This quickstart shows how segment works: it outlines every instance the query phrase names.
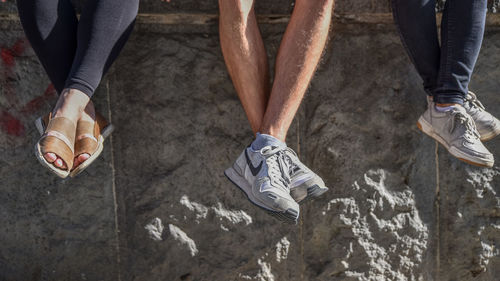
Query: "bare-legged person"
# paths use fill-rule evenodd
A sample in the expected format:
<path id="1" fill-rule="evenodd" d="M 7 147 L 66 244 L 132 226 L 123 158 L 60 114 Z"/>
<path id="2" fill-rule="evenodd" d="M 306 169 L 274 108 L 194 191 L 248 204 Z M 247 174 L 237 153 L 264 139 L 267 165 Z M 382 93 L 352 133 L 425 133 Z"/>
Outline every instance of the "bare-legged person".
<path id="1" fill-rule="evenodd" d="M 225 171 L 226 176 L 247 194 L 250 201 L 269 212 L 288 222 L 296 222 L 299 216 L 299 207 L 297 203 L 319 196 L 328 190 L 321 178 L 300 162 L 297 156 L 285 143 L 287 133 L 315 71 L 326 43 L 332 16 L 334 0 L 313 1 L 303 0 L 296 1 L 295 7 L 284 35 L 277 55 L 274 82 L 270 83 L 267 55 L 257 23 L 254 8 L 254 0 L 220 0 L 220 33 L 221 47 L 229 73 L 256 138 L 249 147 L 244 150 L 233 166 Z"/>
<path id="2" fill-rule="evenodd" d="M 76 12 L 70 0 L 17 0 L 20 18 L 26 35 L 45 70 L 60 95 L 56 105 L 48 115 L 38 119 L 36 125 L 42 136 L 35 146 L 36 157 L 43 165 L 60 177 L 74 176 L 82 171 L 99 156 L 103 148 L 103 140 L 113 128 L 95 112 L 94 105 L 90 100 L 103 76 L 117 57 L 132 31 L 138 9 L 138 0 L 123 1 L 117 0 L 90 0 L 85 2 L 80 19 L 77 18 Z"/>

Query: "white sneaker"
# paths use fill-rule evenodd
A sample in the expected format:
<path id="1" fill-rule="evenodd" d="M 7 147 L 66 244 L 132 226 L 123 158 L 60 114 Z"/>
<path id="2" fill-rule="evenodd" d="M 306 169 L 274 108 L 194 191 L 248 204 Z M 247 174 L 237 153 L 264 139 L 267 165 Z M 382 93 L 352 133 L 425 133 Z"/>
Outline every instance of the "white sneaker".
<path id="1" fill-rule="evenodd" d="M 418 128 L 439 142 L 455 157 L 470 164 L 488 167 L 492 167 L 494 163 L 493 155 L 486 149 L 482 143 L 474 122 L 471 116 L 466 112 L 465 108 L 461 106 L 457 106 L 448 111 L 444 112 L 437 111 L 433 104 L 422 114 L 417 123 Z"/>
<path id="2" fill-rule="evenodd" d="M 485 110 L 485 108 L 473 92 L 469 91 L 468 95 L 467 95 L 463 105 L 466 111 L 473 119 L 480 136 L 481 141 L 486 141 L 490 140 L 500 134 L 500 121 L 491 114 Z M 435 106 L 432 96 L 427 96 L 428 106 Z"/>
<path id="3" fill-rule="evenodd" d="M 252 203 L 265 210 L 269 213 L 286 222 L 293 223 L 297 223 L 300 211 L 299 206 L 290 195 L 290 186 L 289 167 L 285 157 L 284 148 L 267 146 L 258 151 L 254 151 L 251 147 L 247 147 L 236 160 L 232 167 L 226 169 L 225 174 L 229 180 L 241 189 Z"/>
<path id="4" fill-rule="evenodd" d="M 491 114 L 485 110 L 485 108 L 480 101 L 479 101 L 474 93 L 469 91 L 469 92 L 464 102 L 464 107 L 469 115 L 472 117 L 476 125 L 478 131 L 481 137 L 481 141 L 486 141 L 490 140 L 500 134 L 500 121 Z"/>
<path id="5" fill-rule="evenodd" d="M 287 147 L 285 150 L 285 154 L 289 162 L 291 183 L 290 184 L 290 189 L 292 198 L 297 202 L 301 204 L 307 201 L 319 197 L 329 189 L 325 185 L 324 181 L 316 174 L 300 161 L 296 153 L 292 149 Z"/>

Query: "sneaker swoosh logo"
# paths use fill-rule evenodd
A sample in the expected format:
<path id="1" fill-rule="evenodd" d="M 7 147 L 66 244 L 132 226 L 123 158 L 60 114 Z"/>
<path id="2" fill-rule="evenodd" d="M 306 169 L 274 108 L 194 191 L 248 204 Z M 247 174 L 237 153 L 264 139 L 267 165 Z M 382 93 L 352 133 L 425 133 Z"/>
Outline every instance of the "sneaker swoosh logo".
<path id="1" fill-rule="evenodd" d="M 260 163 L 257 167 L 254 167 L 248 155 L 248 153 L 246 149 L 245 151 L 245 155 L 247 163 L 253 176 L 257 176 L 257 175 L 260 171 L 262 167 L 262 160 Z"/>

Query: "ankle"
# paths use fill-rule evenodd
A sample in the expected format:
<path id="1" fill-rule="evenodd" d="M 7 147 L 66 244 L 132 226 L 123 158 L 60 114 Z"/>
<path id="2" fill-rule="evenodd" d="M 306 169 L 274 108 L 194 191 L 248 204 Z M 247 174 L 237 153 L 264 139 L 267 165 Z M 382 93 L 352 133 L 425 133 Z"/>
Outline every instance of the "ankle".
<path id="1" fill-rule="evenodd" d="M 267 146 L 273 146 L 281 147 L 283 148 L 288 146 L 286 145 L 287 144 L 271 135 L 258 133 L 256 135 L 256 139 L 253 141 L 251 145 L 252 149 L 256 151 L 261 149 Z"/>
<path id="2" fill-rule="evenodd" d="M 52 111 L 52 118 L 61 117 L 63 117 L 69 119 L 75 123 L 79 120 L 82 114 L 82 112 L 78 110 L 71 108 L 63 106 L 62 107 L 56 108 Z"/>
<path id="3" fill-rule="evenodd" d="M 286 136 L 286 132 L 285 132 L 282 130 L 276 128 L 270 127 L 266 128 L 262 128 L 260 131 L 260 135 L 261 134 L 269 135 L 277 139 L 282 142 L 285 142 Z"/>
<path id="4" fill-rule="evenodd" d="M 80 119 L 84 111 L 88 105 L 90 100 L 88 96 L 82 92 L 78 90 L 74 89 L 65 89 L 61 94 L 52 112 L 54 117 L 65 117 L 75 122 Z"/>
<path id="5" fill-rule="evenodd" d="M 93 121 L 96 119 L 96 114 L 94 105 L 93 105 L 92 101 L 89 101 L 87 105 L 81 114 L 80 120 L 92 122 Z"/>

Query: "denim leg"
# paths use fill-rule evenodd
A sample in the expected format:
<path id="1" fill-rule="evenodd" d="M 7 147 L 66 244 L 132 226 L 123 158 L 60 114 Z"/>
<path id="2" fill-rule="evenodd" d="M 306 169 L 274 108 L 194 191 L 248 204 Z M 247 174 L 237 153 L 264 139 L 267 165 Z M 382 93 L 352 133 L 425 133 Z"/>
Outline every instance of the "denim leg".
<path id="1" fill-rule="evenodd" d="M 397 26 L 403 44 L 411 60 L 424 82 L 424 88 L 429 95 L 432 95 L 433 91 L 436 87 L 439 68 L 441 51 L 438 39 L 435 8 L 436 4 L 436 0 L 392 0 L 392 8 L 394 20 Z"/>
<path id="2" fill-rule="evenodd" d="M 438 103 L 457 103 L 462 104 L 467 93 L 470 80 L 481 46 L 484 32 L 487 8 L 487 0 L 448 0 L 446 2 L 442 20 L 441 33 L 442 42 L 441 53 L 441 59 L 437 83 L 437 87 L 434 91 L 434 101 Z"/>

